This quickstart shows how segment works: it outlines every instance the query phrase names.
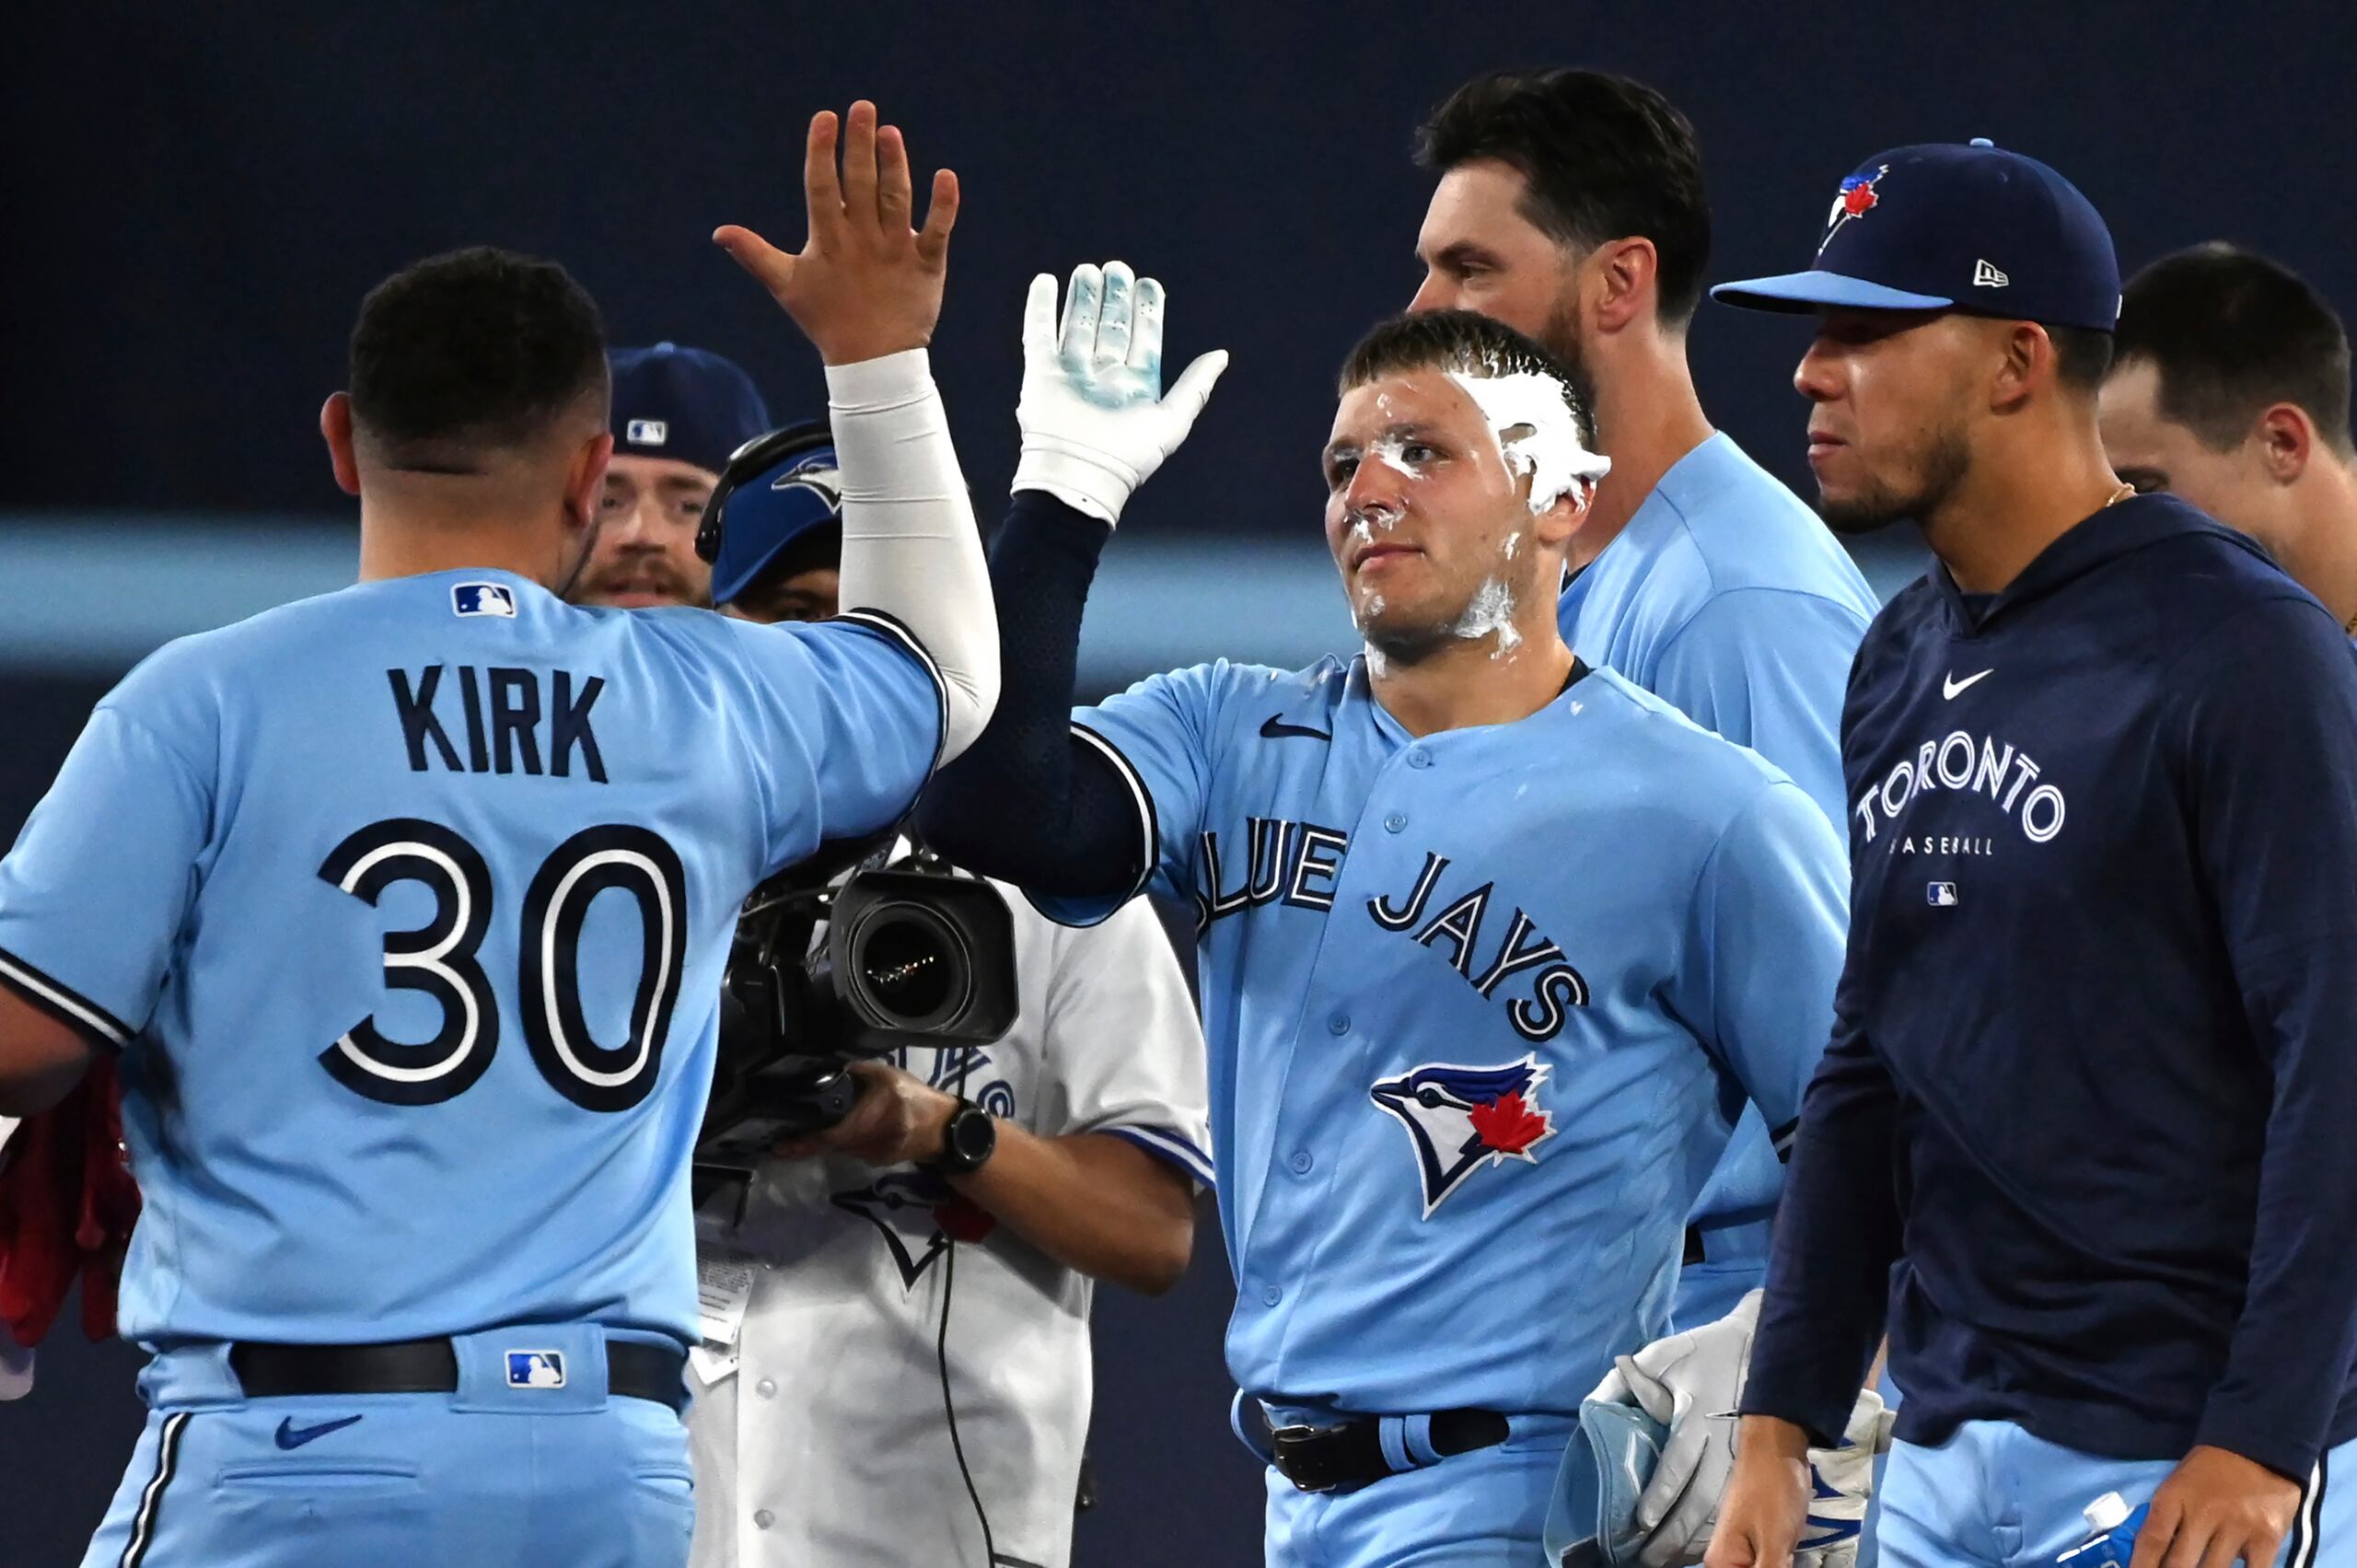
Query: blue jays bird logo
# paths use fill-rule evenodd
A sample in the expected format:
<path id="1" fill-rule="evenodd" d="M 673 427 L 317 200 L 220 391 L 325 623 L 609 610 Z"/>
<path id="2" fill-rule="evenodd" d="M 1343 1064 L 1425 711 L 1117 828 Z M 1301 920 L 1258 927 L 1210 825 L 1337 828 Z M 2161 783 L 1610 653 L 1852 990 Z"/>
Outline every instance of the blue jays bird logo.
<path id="1" fill-rule="evenodd" d="M 1369 1093 L 1376 1103 L 1405 1128 L 1419 1161 L 1425 1219 L 1479 1167 L 1501 1166 L 1510 1158 L 1536 1164 L 1535 1146 L 1555 1134 L 1552 1113 L 1538 1105 L 1538 1092 L 1552 1069 L 1530 1054 L 1514 1063 L 1490 1066 L 1431 1063 L 1376 1083 Z"/>
<path id="2" fill-rule="evenodd" d="M 913 1170 L 886 1173 L 869 1187 L 833 1194 L 833 1204 L 869 1220 L 883 1237 L 906 1289 L 911 1291 L 926 1270 L 952 1241 L 977 1242 L 995 1229 L 994 1218 L 932 1173 Z"/>
<path id="3" fill-rule="evenodd" d="M 1852 174 L 1843 180 L 1829 212 L 1828 231 L 1819 248 L 1820 254 L 1836 233 L 1850 221 L 1862 217 L 1879 203 L 1879 180 L 1889 172 L 1889 165 L 1878 166 L 1874 174 Z"/>
<path id="4" fill-rule="evenodd" d="M 837 512 L 841 510 L 842 491 L 839 468 L 832 457 L 815 455 L 810 459 L 782 474 L 772 481 L 771 487 L 772 491 L 804 490 L 818 497 L 828 512 Z"/>

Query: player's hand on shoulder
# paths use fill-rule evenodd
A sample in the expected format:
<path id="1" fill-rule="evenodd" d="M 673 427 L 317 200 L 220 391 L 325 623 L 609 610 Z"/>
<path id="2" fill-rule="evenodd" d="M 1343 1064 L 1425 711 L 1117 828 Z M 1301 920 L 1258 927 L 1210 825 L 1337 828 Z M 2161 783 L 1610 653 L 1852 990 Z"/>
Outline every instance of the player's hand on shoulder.
<path id="1" fill-rule="evenodd" d="M 1044 273 L 1032 280 L 1023 327 L 1024 373 L 1018 412 L 1022 453 L 1012 489 L 1042 491 L 1109 524 L 1116 522 L 1126 499 L 1182 444 L 1229 359 L 1225 351 L 1212 351 L 1192 361 L 1166 395 L 1162 377 L 1166 293 L 1158 280 L 1139 277 L 1119 261 L 1074 269 L 1059 316 L 1056 282 Z"/>
<path id="2" fill-rule="evenodd" d="M 2233 1564 L 2237 1559 L 2254 1565 L 2273 1564 L 2292 1525 L 2302 1497 L 2299 1484 L 2227 1448 L 2197 1445 L 2154 1493 L 2145 1524 L 2137 1532 L 2131 1568 L 2194 1568 L 2198 1564 Z"/>
<path id="3" fill-rule="evenodd" d="M 935 172 L 923 229 L 912 228 L 912 180 L 903 136 L 897 126 L 878 125 L 876 106 L 861 99 L 841 122 L 841 171 L 837 168 L 839 122 L 832 111 L 821 111 L 811 122 L 807 139 L 805 178 L 809 235 L 800 254 L 784 252 L 749 229 L 730 224 L 715 230 L 714 240 L 768 289 L 830 365 L 848 364 L 928 345 L 941 308 L 949 235 L 959 205 L 957 178 L 947 168 Z"/>
<path id="4" fill-rule="evenodd" d="M 842 1121 L 812 1137 L 780 1144 L 774 1152 L 783 1158 L 799 1158 L 823 1154 L 845 1155 L 882 1168 L 933 1157 L 941 1153 L 946 1123 L 958 1106 L 956 1098 L 887 1063 L 853 1062 L 849 1069 L 860 1087 L 852 1109 Z"/>

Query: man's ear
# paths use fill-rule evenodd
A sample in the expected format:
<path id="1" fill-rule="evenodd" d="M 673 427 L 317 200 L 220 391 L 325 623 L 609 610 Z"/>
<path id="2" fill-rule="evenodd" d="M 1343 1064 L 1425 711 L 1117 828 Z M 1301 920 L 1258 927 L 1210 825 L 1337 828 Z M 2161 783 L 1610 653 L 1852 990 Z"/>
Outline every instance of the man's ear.
<path id="1" fill-rule="evenodd" d="M 1538 514 L 1533 526 L 1534 536 L 1542 546 L 1549 549 L 1562 549 L 1575 536 L 1588 517 L 1596 492 L 1596 483 L 1588 479 L 1573 482 L 1572 488 Z"/>
<path id="2" fill-rule="evenodd" d="M 2301 477 L 2314 452 L 2317 439 L 2314 424 L 2304 410 L 2289 402 L 2279 402 L 2265 409 L 2255 424 L 2253 437 L 2258 443 L 2258 456 L 2267 474 L 2278 483 L 2290 483 Z"/>
<path id="3" fill-rule="evenodd" d="M 602 432 L 577 448 L 567 474 L 564 500 L 575 528 L 586 528 L 599 517 L 605 477 L 613 452 L 614 441 L 610 432 Z"/>
<path id="4" fill-rule="evenodd" d="M 2052 384 L 2059 366 L 2056 346 L 2044 328 L 2031 321 L 1989 324 L 2003 331 L 1995 370 L 1990 388 L 1990 409 L 1997 412 L 2010 412 L 2033 392 Z"/>
<path id="5" fill-rule="evenodd" d="M 1639 237 L 1605 242 L 1592 251 L 1584 267 L 1596 280 L 1591 296 L 1596 326 L 1603 331 L 1617 331 L 1657 310 L 1658 254 L 1652 241 Z"/>
<path id="6" fill-rule="evenodd" d="M 357 496 L 360 493 L 360 476 L 354 448 L 353 419 L 349 394 L 342 389 L 330 395 L 320 410 L 319 429 L 329 449 L 333 474 L 340 488 L 348 494 Z"/>

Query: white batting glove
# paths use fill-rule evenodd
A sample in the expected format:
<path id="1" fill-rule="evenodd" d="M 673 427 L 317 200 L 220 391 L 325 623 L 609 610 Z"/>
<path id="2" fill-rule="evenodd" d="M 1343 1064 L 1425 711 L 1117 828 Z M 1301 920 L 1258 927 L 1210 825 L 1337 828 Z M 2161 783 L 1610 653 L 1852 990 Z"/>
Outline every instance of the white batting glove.
<path id="1" fill-rule="evenodd" d="M 1622 1356 L 1589 1399 L 1634 1403 L 1669 1429 L 1657 1466 L 1638 1500 L 1636 1523 L 1645 1534 L 1637 1557 L 1643 1568 L 1683 1568 L 1702 1562 L 1734 1464 L 1738 1408 L 1763 1292 L 1754 1290 L 1724 1318 L 1647 1345 L 1633 1356 Z M 1862 1390 L 1841 1448 L 1809 1450 L 1814 1494 L 1806 1525 L 1794 1557 L 1794 1568 L 1852 1568 L 1862 1536 L 1875 1456 L 1888 1446 L 1892 1416 L 1876 1392 Z"/>
<path id="2" fill-rule="evenodd" d="M 1130 495 L 1181 445 L 1229 358 L 1224 350 L 1196 358 L 1164 396 L 1162 389 L 1164 290 L 1155 279 L 1138 280 L 1125 263 L 1111 261 L 1101 269 L 1086 263 L 1074 271 L 1059 325 L 1055 279 L 1045 273 L 1034 278 L 1028 296 L 1023 332 L 1025 369 L 1018 410 L 1022 453 L 1011 489 L 1043 491 L 1084 513 L 1113 525 Z"/>

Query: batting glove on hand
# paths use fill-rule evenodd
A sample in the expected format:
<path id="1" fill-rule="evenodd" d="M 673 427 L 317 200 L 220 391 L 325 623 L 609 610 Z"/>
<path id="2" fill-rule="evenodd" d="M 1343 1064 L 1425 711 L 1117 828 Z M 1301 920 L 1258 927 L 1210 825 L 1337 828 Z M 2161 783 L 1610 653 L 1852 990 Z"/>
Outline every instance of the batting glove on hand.
<path id="1" fill-rule="evenodd" d="M 1018 411 L 1022 449 L 1012 489 L 1043 491 L 1082 512 L 1113 525 L 1130 495 L 1181 445 L 1228 360 L 1225 351 L 1207 353 L 1190 365 L 1165 396 L 1162 390 L 1164 288 L 1155 279 L 1138 280 L 1125 263 L 1076 267 L 1058 321 L 1055 279 L 1041 273 L 1031 282 L 1024 322 L 1024 374 Z"/>
<path id="2" fill-rule="evenodd" d="M 1754 1290 L 1724 1318 L 1650 1344 L 1632 1356 L 1622 1356 L 1589 1399 L 1635 1404 L 1669 1430 L 1657 1465 L 1638 1500 L 1636 1523 L 1645 1534 L 1637 1557 L 1643 1568 L 1682 1568 L 1701 1562 L 1716 1524 L 1719 1504 L 1733 1470 L 1738 1407 L 1763 1292 Z M 1863 1389 L 1841 1448 L 1809 1450 L 1814 1487 L 1808 1522 L 1794 1558 L 1794 1568 L 1852 1568 L 1861 1538 L 1875 1455 L 1888 1446 L 1891 1416 L 1874 1389 Z"/>

